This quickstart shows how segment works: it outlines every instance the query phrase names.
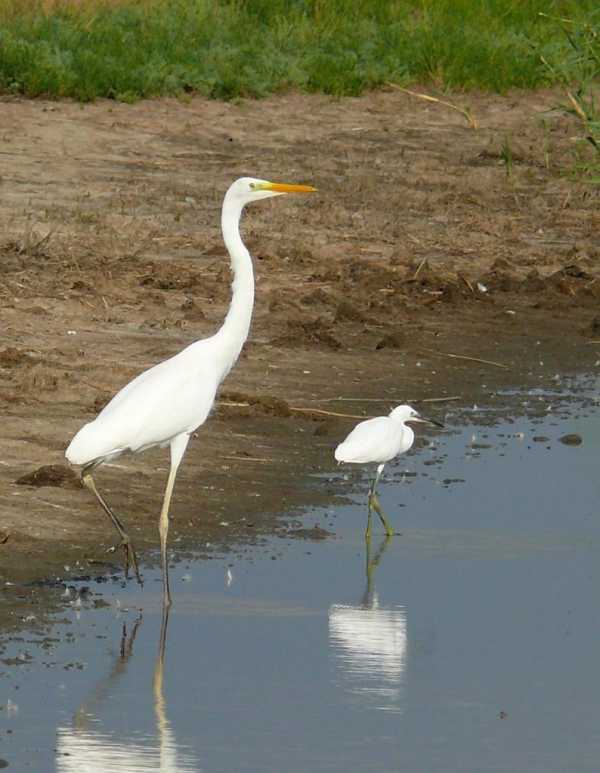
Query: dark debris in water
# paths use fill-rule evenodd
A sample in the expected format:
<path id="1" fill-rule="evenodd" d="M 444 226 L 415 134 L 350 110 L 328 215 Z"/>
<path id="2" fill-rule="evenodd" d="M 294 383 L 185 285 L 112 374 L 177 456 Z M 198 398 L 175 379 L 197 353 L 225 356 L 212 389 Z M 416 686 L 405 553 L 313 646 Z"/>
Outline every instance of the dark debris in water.
<path id="1" fill-rule="evenodd" d="M 317 525 L 311 528 L 297 528 L 289 530 L 286 534 L 286 536 L 299 539 L 307 539 L 315 541 L 323 540 L 333 535 L 333 533 Z"/>
<path id="2" fill-rule="evenodd" d="M 575 433 L 570 433 L 562 436 L 558 439 L 562 444 L 570 446 L 578 446 L 582 444 L 583 440 L 579 434 Z"/>

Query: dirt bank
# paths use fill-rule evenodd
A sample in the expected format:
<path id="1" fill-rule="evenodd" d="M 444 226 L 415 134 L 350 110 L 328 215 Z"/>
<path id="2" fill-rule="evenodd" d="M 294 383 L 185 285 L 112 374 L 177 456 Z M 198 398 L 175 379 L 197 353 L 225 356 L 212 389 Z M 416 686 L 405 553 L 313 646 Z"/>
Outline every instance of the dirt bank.
<path id="1" fill-rule="evenodd" d="M 600 255 L 598 193 L 557 173 L 570 163 L 576 126 L 553 108 L 561 99 L 557 93 L 467 98 L 480 127 L 472 130 L 458 113 L 392 92 L 345 100 L 293 95 L 239 104 L 167 100 L 128 105 L 105 102 L 91 105 L 12 100 L 2 101 L 0 236 L 0 403 L 4 425 L 0 441 L 0 540 L 0 581 L 20 582 L 104 560 L 115 535 L 89 495 L 62 469 L 16 483 L 43 465 L 63 465 L 63 450 L 78 426 L 91 419 L 112 393 L 142 369 L 215 330 L 225 314 L 229 298 L 229 269 L 219 231 L 219 203 L 230 180 L 243 174 L 318 185 L 318 196 L 255 204 L 244 219 L 244 235 L 256 261 L 257 299 L 251 340 L 227 382 L 214 415 L 190 445 L 176 488 L 172 544 L 239 544 L 285 526 L 276 514 L 332 496 L 326 485 L 308 487 L 309 471 L 334 469 L 331 449 L 353 421 L 312 411 L 373 415 L 400 401 L 458 396 L 457 402 L 431 404 L 428 410 L 442 416 L 448 407 L 495 400 L 497 386 L 534 383 L 560 369 L 593 368 L 597 358 L 593 340 L 600 337 L 598 262 Z M 167 469 L 167 453 L 158 451 L 111 465 L 98 474 L 98 484 L 125 519 L 141 551 L 157 547 L 156 521 Z"/>

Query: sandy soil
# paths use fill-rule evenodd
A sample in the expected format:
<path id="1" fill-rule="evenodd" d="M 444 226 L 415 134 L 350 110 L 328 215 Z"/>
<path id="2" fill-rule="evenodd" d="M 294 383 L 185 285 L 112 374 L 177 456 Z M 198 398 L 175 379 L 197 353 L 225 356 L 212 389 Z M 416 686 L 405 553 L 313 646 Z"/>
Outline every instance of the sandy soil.
<path id="1" fill-rule="evenodd" d="M 171 544 L 239 544 L 290 526 L 276 515 L 336 494 L 329 484 L 308 484 L 308 472 L 334 469 L 331 449 L 353 422 L 314 410 L 371 416 L 401 401 L 458 396 L 456 403 L 431 403 L 429 411 L 442 418 L 448 406 L 492 399 L 494 386 L 527 383 L 543 372 L 594 366 L 597 348 L 589 342 L 600 336 L 598 262 L 600 255 L 598 192 L 557 173 L 571 164 L 576 126 L 553 107 L 561 100 L 557 93 L 467 97 L 480 128 L 473 130 L 459 113 L 394 92 L 379 92 L 356 100 L 294 95 L 237 104 L 167 100 L 128 105 L 104 102 L 90 105 L 7 99 L 1 104 L 0 291 L 1 304 L 0 391 L 3 431 L 0 440 L 0 543 L 0 581 L 19 582 L 62 572 L 65 563 L 89 571 L 89 561 L 105 561 L 114 537 L 107 519 L 64 466 L 63 451 L 73 433 L 137 372 L 215 330 L 228 309 L 230 275 L 219 231 L 219 205 L 229 181 L 242 174 L 317 185 L 319 195 L 262 202 L 248 211 L 243 228 L 257 271 L 257 299 L 251 340 L 224 386 L 216 411 L 190 446 L 175 489 Z M 141 551 L 157 548 L 157 514 L 167 471 L 167 452 L 156 451 L 109 466 L 97 474 L 98 484 L 124 518 Z M 501 151 L 508 137 L 513 156 L 509 175 Z M 451 354 L 493 361 L 497 364 L 452 358 Z M 42 465 L 60 466 L 31 477 Z"/>

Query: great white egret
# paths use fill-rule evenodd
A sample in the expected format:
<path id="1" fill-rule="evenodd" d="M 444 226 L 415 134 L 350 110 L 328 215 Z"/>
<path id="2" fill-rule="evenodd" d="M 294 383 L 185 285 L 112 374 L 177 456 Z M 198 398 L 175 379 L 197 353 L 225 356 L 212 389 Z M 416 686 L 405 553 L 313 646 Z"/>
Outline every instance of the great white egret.
<path id="1" fill-rule="evenodd" d="M 406 422 L 418 422 L 443 427 L 440 422 L 423 417 L 409 405 L 401 405 L 393 409 L 388 416 L 377 417 L 360 422 L 335 449 L 335 459 L 339 462 L 356 463 L 354 464 L 378 463 L 376 474 L 370 488 L 368 498 L 368 520 L 365 536 L 368 541 L 370 537 L 371 519 L 372 509 L 377 512 L 388 536 L 392 536 L 394 532 L 382 511 L 376 491 L 377 485 L 386 463 L 398 455 L 407 452 L 414 443 L 414 433 Z"/>
<path id="2" fill-rule="evenodd" d="M 82 482 L 92 491 L 118 531 L 125 554 L 126 575 L 131 560 L 138 582 L 140 578 L 136 553 L 120 519 L 97 490 L 92 474 L 96 467 L 127 452 L 137 453 L 155 446 L 170 446 L 170 468 L 159 522 L 164 598 L 166 605 L 171 603 L 166 552 L 169 523 L 169 506 L 178 468 L 187 446 L 191 433 L 204 423 L 213 405 L 217 389 L 236 361 L 249 332 L 254 300 L 254 277 L 251 257 L 240 236 L 239 223 L 243 208 L 248 203 L 287 193 L 304 193 L 316 191 L 312 186 L 277 183 L 251 178 L 241 178 L 232 183 L 224 197 L 221 218 L 223 238 L 231 259 L 233 278 L 231 303 L 223 325 L 213 336 L 193 343 L 174 356 L 144 371 L 119 391 L 92 422 L 85 424 L 75 435 L 66 451 L 66 458 L 71 464 L 81 466 Z"/>

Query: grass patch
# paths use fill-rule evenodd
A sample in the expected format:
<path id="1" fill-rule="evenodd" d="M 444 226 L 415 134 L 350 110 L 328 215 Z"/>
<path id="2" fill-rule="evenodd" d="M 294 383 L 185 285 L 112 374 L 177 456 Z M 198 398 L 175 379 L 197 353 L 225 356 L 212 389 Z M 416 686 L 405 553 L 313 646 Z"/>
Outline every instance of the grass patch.
<path id="1" fill-rule="evenodd" d="M 318 0 L 0 0 L 0 90 L 32 96 L 46 95 L 87 100 L 103 97 L 125 100 L 195 91 L 215 98 L 258 97 L 288 88 L 351 96 L 389 81 L 405 84 L 416 81 L 432 81 L 440 89 L 477 88 L 502 92 L 513 87 L 529 88 L 552 83 L 569 75 L 571 44 L 552 17 L 567 16 L 576 25 L 598 28 L 597 0 Z M 561 61 L 560 72 L 543 63 Z"/>
<path id="2" fill-rule="evenodd" d="M 575 174 L 596 185 L 600 185 L 600 106 L 598 102 L 598 82 L 600 78 L 600 9 L 596 15 L 596 23 L 581 23 L 565 17 L 550 17 L 562 31 L 569 44 L 568 56 L 549 60 L 543 57 L 542 60 L 557 82 L 561 83 L 565 90 L 567 102 L 561 106 L 564 111 L 572 115 L 582 128 L 576 155 Z"/>

